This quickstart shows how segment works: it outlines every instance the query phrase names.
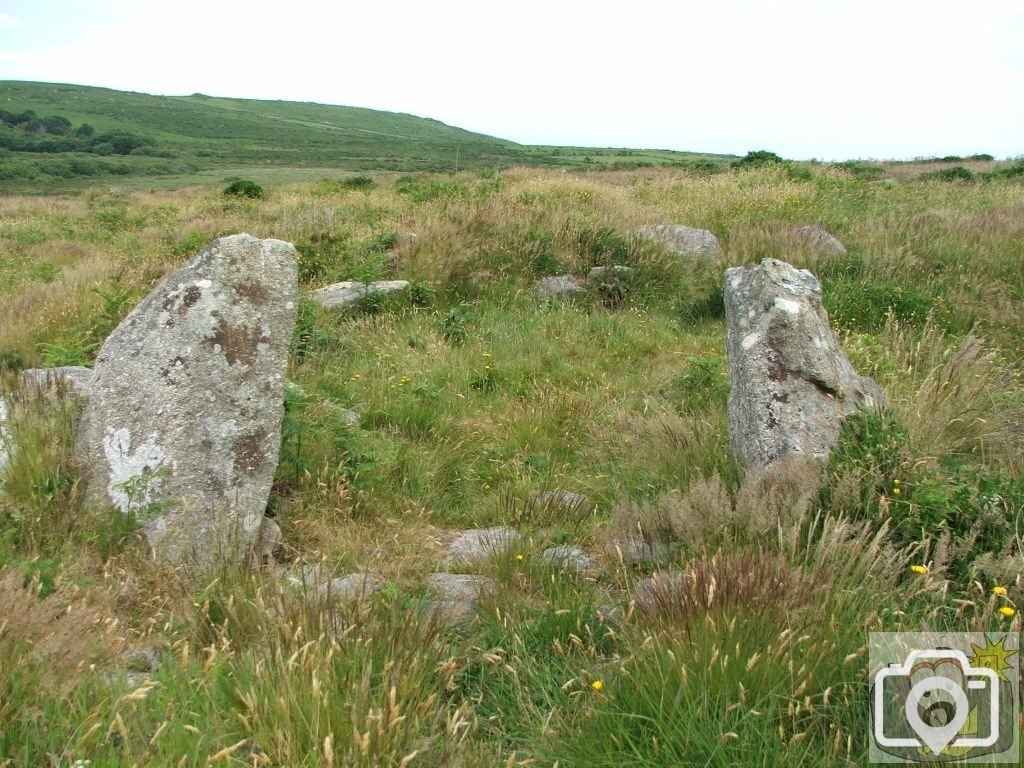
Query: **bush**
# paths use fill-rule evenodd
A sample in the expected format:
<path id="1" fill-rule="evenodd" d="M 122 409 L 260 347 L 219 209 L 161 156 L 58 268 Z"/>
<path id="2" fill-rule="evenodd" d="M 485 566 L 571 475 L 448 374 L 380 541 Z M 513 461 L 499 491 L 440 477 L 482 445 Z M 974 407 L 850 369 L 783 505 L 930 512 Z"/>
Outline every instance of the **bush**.
<path id="1" fill-rule="evenodd" d="M 743 158 L 732 163 L 732 168 L 752 168 L 783 163 L 783 158 L 772 152 L 765 150 L 749 151 Z"/>
<path id="2" fill-rule="evenodd" d="M 265 191 L 261 186 L 250 180 L 242 179 L 233 180 L 223 191 L 223 195 L 231 197 L 243 197 L 251 199 L 265 199 Z"/>
<path id="3" fill-rule="evenodd" d="M 922 174 L 919 178 L 922 180 L 933 180 L 949 182 L 965 182 L 967 183 L 975 181 L 977 177 L 975 173 L 963 166 L 952 167 Z"/>

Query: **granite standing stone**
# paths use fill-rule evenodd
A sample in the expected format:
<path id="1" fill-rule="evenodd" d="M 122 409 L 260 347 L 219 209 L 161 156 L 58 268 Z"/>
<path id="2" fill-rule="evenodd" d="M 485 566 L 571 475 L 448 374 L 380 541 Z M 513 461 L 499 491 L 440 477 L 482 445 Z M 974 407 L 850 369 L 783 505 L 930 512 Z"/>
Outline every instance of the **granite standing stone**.
<path id="1" fill-rule="evenodd" d="M 731 386 L 728 401 L 730 447 L 736 459 L 747 466 L 766 466 L 790 454 L 824 460 L 839 438 L 842 419 L 861 409 L 883 407 L 885 397 L 875 382 L 856 373 L 841 348 L 821 301 L 821 285 L 812 273 L 775 259 L 766 259 L 760 264 L 726 270 L 725 299 L 728 362 Z"/>
<path id="2" fill-rule="evenodd" d="M 209 564 L 222 554 L 248 553 L 259 533 L 278 458 L 287 355 L 296 319 L 297 287 L 297 253 L 290 243 L 242 234 L 216 239 L 187 265 L 163 281 L 117 326 L 98 354 L 75 450 L 87 470 L 88 498 L 136 515 L 159 558 L 172 562 Z"/>

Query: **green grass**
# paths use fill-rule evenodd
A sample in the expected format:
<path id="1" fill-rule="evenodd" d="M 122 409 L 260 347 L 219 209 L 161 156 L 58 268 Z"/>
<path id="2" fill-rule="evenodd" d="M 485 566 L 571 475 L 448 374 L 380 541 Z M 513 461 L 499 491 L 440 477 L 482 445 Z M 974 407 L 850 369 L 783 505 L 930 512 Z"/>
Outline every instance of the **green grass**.
<path id="1" fill-rule="evenodd" d="M 383 591 L 355 605 L 329 605 L 316 591 L 321 575 L 297 590 L 278 571 L 256 572 L 231 562 L 197 580 L 151 562 L 131 521 L 83 504 L 72 451 L 77 405 L 56 395 L 19 394 L 9 428 L 17 449 L 0 496 L 0 765 L 163 765 L 830 765 L 866 762 L 867 632 L 1020 628 L 997 610 L 1023 602 L 1018 518 L 1024 508 L 1019 432 L 1024 404 L 1021 289 L 1024 189 L 1013 175 L 959 185 L 935 179 L 880 186 L 847 171 L 809 165 L 798 175 L 784 165 L 707 175 L 685 168 L 573 173 L 527 168 L 490 173 L 372 175 L 371 183 L 252 174 L 267 192 L 264 200 L 225 198 L 222 183 L 177 190 L 97 187 L 67 195 L 0 198 L 0 393 L 13 393 L 22 368 L 91 360 L 104 337 L 153 285 L 218 235 L 242 231 L 297 243 L 303 293 L 341 279 L 407 278 L 416 290 L 339 314 L 302 299 L 288 374 L 281 456 L 270 504 L 288 543 L 280 565 L 297 556 L 343 574 L 369 569 L 384 578 Z M 820 275 L 826 307 L 855 366 L 885 387 L 892 408 L 880 418 L 852 419 L 827 468 L 745 475 L 728 454 L 722 270 L 769 256 L 785 258 Z M 447 626 L 430 614 L 429 576 L 440 568 L 441 541 L 450 529 L 501 524 L 517 527 L 522 543 L 488 562 L 459 567 L 495 580 L 472 621 Z M 679 258 L 631 233 L 648 223 L 681 223 L 713 229 L 727 253 L 714 263 Z M 596 287 L 565 303 L 542 301 L 530 290 L 537 278 L 610 263 L 632 267 L 614 297 Z M 599 559 L 603 574 L 584 578 L 541 562 L 546 547 L 578 542 Z M 665 571 L 647 591 L 635 589 L 660 566 L 634 562 L 621 550 L 628 534 L 640 534 L 665 547 Z M 845 257 L 821 256 L 794 242 L 789 230 L 818 221 L 850 249 Z M 122 647 L 154 646 L 163 662 L 148 683 L 124 679 Z M 534 493 L 554 489 L 585 493 L 590 503 L 568 510 L 536 501 Z"/>

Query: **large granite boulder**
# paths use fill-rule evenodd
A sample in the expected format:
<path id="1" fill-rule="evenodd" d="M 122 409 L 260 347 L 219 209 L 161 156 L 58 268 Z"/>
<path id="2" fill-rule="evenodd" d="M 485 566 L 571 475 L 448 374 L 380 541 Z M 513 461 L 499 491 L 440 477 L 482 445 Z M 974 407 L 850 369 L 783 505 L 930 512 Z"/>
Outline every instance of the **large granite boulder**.
<path id="1" fill-rule="evenodd" d="M 730 444 L 735 458 L 747 466 L 771 465 L 789 453 L 824 460 L 838 439 L 842 419 L 862 408 L 878 408 L 884 404 L 884 394 L 872 380 L 857 375 L 845 355 L 822 307 L 820 285 L 814 274 L 773 258 L 758 264 L 726 270 L 725 299 L 728 362 L 731 386 L 728 401 Z"/>
<path id="2" fill-rule="evenodd" d="M 75 449 L 86 470 L 90 500 L 114 505 L 122 513 L 136 515 L 159 558 L 173 562 L 209 564 L 219 555 L 250 551 L 259 534 L 278 458 L 287 356 L 296 317 L 297 293 L 296 251 L 290 243 L 242 234 L 216 239 L 187 265 L 163 281 L 117 326 L 98 354 Z"/>
<path id="3" fill-rule="evenodd" d="M 723 250 L 716 236 L 711 231 L 680 225 L 647 225 L 639 228 L 636 233 L 642 237 L 658 241 L 674 252 L 683 255 L 701 258 L 717 258 L 723 256 Z"/>

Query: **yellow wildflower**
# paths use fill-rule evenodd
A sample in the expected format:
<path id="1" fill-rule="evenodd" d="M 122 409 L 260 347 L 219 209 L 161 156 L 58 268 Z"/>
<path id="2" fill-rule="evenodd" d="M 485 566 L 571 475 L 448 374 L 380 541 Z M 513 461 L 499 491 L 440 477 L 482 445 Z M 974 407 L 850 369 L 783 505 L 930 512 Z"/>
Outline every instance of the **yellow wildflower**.
<path id="1" fill-rule="evenodd" d="M 517 562 L 521 562 L 523 561 L 525 556 L 524 555 L 520 553 L 515 556 L 515 558 Z"/>
<path id="2" fill-rule="evenodd" d="M 927 566 L 920 564 L 916 564 L 911 566 L 910 567 L 911 571 L 916 574 L 922 575 L 928 573 L 928 569 Z"/>
<path id="3" fill-rule="evenodd" d="M 603 688 L 603 682 L 600 680 L 595 680 L 591 685 L 592 689 L 596 692 L 601 692 Z"/>
<path id="4" fill-rule="evenodd" d="M 1007 596 L 1008 592 L 1006 587 L 997 585 L 992 588 L 992 593 L 997 596 L 1003 597 Z"/>
<path id="5" fill-rule="evenodd" d="M 1009 619 L 1013 617 L 1016 613 L 1015 609 L 1009 606 L 1003 606 L 999 608 L 999 612 L 1004 618 Z"/>

